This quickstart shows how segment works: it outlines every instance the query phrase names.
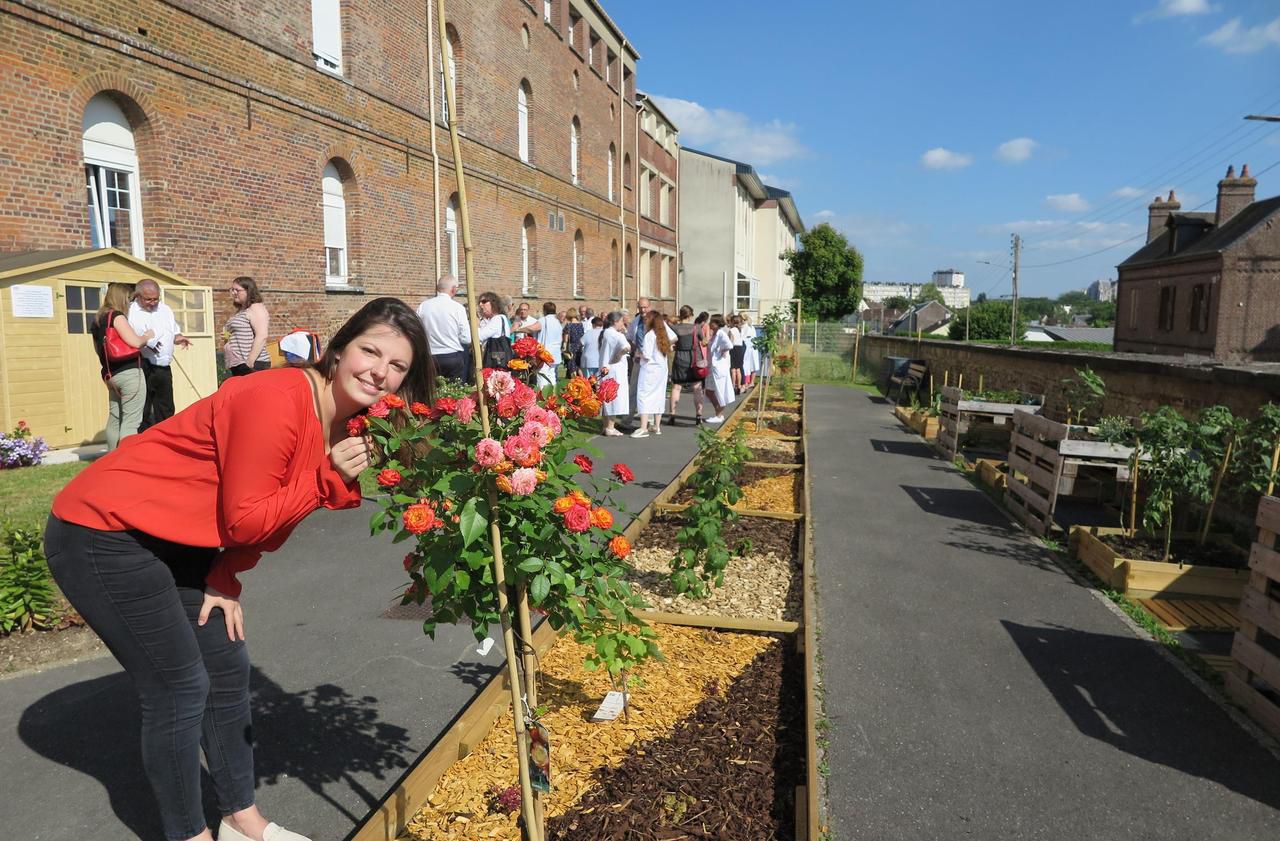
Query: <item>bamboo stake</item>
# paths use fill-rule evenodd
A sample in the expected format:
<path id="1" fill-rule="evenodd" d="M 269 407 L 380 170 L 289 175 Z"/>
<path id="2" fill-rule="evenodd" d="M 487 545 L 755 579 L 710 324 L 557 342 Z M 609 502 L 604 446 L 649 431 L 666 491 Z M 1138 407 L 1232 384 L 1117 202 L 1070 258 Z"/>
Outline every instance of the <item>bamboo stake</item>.
<path id="1" fill-rule="evenodd" d="M 862 326 L 860 323 L 855 333 L 855 341 L 852 360 L 851 371 L 851 381 L 856 382 L 858 374 L 858 363 L 860 340 L 862 332 Z"/>
<path id="2" fill-rule="evenodd" d="M 1140 440 L 1135 439 L 1134 456 L 1134 464 L 1132 474 L 1129 526 L 1129 538 L 1136 536 L 1136 516 L 1139 476 L 1140 454 Z"/>
<path id="3" fill-rule="evenodd" d="M 984 388 L 984 375 L 980 373 L 979 378 L 979 382 L 978 391 L 979 393 L 983 392 Z"/>
<path id="4" fill-rule="evenodd" d="M 958 375 L 956 386 L 957 389 L 962 390 L 963 376 L 963 372 Z"/>
<path id="5" fill-rule="evenodd" d="M 1267 489 L 1267 496 L 1273 495 L 1277 470 L 1280 465 L 1280 439 L 1277 439 L 1273 452 L 1269 476 L 1269 481 Z"/>
<path id="6" fill-rule="evenodd" d="M 506 582 L 496 491 L 491 485 L 488 490 L 490 539 L 493 549 L 494 584 L 497 597 L 511 698 L 516 743 L 524 837 L 528 841 L 542 841 L 544 833 L 531 781 L 529 748 L 522 703 L 520 659 L 515 647 Z M 475 382 L 483 388 L 482 348 L 479 334 L 473 252 L 470 227 L 468 198 L 460 145 L 453 78 L 449 62 L 441 61 L 450 116 L 449 133 L 458 194 L 465 269 L 467 274 L 466 294 Z M 440 56 L 447 56 L 449 47 L 446 26 L 445 0 L 436 0 Z M 482 395 L 478 402 L 483 435 L 490 436 L 490 421 L 486 403 Z M 522 627 L 528 622 L 527 600 L 520 604 Z M 524 639 L 525 645 L 531 645 L 531 635 Z"/>
<path id="7" fill-rule="evenodd" d="M 1215 483 L 1213 493 L 1199 540 L 1199 544 L 1203 545 L 1207 539 L 1211 524 L 1214 511 L 1222 483 L 1229 466 L 1236 436 L 1234 432 L 1229 439 Z"/>

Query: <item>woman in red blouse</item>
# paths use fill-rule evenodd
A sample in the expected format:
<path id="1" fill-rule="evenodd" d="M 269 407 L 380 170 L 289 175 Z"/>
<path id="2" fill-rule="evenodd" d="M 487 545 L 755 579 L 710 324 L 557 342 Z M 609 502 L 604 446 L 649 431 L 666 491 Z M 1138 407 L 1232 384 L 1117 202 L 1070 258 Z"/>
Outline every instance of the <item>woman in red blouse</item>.
<path id="1" fill-rule="evenodd" d="M 263 552 L 279 548 L 297 524 L 317 508 L 351 508 L 360 504 L 358 476 L 372 461 L 367 439 L 348 436 L 347 421 L 390 392 L 410 401 L 432 402 L 435 373 L 422 323 L 410 307 L 392 297 L 366 303 L 335 335 L 315 367 L 279 369 L 228 381 L 214 394 L 141 434 L 126 438 L 117 449 L 81 472 L 55 499 L 44 541 L 49 565 L 60 588 L 134 679 L 142 705 L 142 763 L 156 796 L 167 839 L 213 841 L 201 808 L 200 751 L 203 747 L 223 818 L 219 841 L 307 841 L 301 836 L 268 822 L 255 805 L 248 666 L 237 573 L 253 568 Z"/>

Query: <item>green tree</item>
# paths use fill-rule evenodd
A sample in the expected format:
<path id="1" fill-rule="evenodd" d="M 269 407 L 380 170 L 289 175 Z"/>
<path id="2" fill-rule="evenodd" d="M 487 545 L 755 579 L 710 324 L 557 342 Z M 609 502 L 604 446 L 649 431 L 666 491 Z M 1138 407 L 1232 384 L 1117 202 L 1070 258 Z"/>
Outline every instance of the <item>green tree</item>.
<path id="1" fill-rule="evenodd" d="M 945 301 L 941 292 L 935 284 L 931 282 L 923 285 L 920 289 L 916 297 L 916 303 L 922 303 L 928 301 L 935 301 L 945 305 Z"/>
<path id="2" fill-rule="evenodd" d="M 1086 308 L 1095 303 L 1089 297 L 1086 292 L 1078 290 L 1074 290 L 1063 293 L 1057 297 L 1056 303 L 1065 306 L 1071 307 L 1074 312 L 1081 308 Z"/>
<path id="3" fill-rule="evenodd" d="M 1114 326 L 1116 318 L 1116 306 L 1114 301 L 1106 302 L 1092 302 L 1089 308 L 1090 320 L 1090 325 L 1094 327 L 1109 327 Z"/>
<path id="4" fill-rule="evenodd" d="M 1003 300 L 989 301 L 972 305 L 968 313 L 968 336 L 971 341 L 1008 341 L 1010 333 L 1011 302 Z M 949 337 L 954 340 L 964 340 L 966 331 L 966 314 L 964 310 L 959 310 L 949 327 Z M 1026 320 L 1020 310 L 1019 316 L 1018 333 L 1019 340 L 1025 335 Z"/>
<path id="5" fill-rule="evenodd" d="M 881 302 L 886 309 L 901 310 L 907 310 L 911 305 L 910 300 L 903 296 L 892 296 Z"/>
<path id="6" fill-rule="evenodd" d="M 1048 298 L 1040 297 L 1021 297 L 1018 302 L 1019 316 L 1029 321 L 1040 321 L 1052 317 L 1058 305 Z"/>
<path id="7" fill-rule="evenodd" d="M 847 239 L 830 225 L 823 223 L 800 235 L 801 248 L 797 251 L 788 251 L 784 256 L 794 283 L 797 296 L 803 301 L 804 315 L 823 321 L 834 321 L 856 310 L 860 301 L 864 260 L 862 255 L 848 243 Z"/>
<path id="8" fill-rule="evenodd" d="M 986 291 L 981 293 L 979 293 L 976 299 L 976 303 L 979 304 L 985 303 L 988 299 Z"/>

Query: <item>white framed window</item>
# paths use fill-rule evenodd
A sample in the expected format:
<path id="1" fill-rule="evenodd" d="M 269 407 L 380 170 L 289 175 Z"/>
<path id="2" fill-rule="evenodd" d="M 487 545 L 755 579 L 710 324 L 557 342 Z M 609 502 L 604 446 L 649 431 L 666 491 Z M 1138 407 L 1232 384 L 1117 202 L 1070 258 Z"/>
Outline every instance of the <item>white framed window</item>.
<path id="1" fill-rule="evenodd" d="M 739 311 L 749 311 L 753 312 L 757 309 L 758 301 L 758 279 L 739 276 L 736 285 L 735 309 Z"/>
<path id="2" fill-rule="evenodd" d="M 659 212 L 660 216 L 659 221 L 665 225 L 670 223 L 669 213 L 670 199 L 670 189 L 669 185 L 662 183 L 660 187 L 659 198 L 660 205 Z"/>
<path id="3" fill-rule="evenodd" d="M 607 165 L 607 173 L 608 183 L 607 192 L 608 200 L 612 202 L 615 198 L 615 167 L 616 147 L 611 143 L 608 150 Z"/>
<path id="4" fill-rule="evenodd" d="M 639 270 L 640 274 L 639 281 L 639 295 L 643 297 L 648 297 L 652 295 L 651 284 L 651 252 L 641 248 L 640 257 Z"/>
<path id="5" fill-rule="evenodd" d="M 535 223 L 532 215 L 526 215 L 523 222 L 521 233 L 521 291 L 523 295 L 529 295 L 534 293 L 536 289 L 536 232 Z"/>
<path id="6" fill-rule="evenodd" d="M 132 129 L 122 110 L 108 94 L 97 94 L 86 106 L 82 121 L 82 146 L 91 244 L 96 248 L 113 247 L 145 259 L 139 183 L 139 167 Z"/>
<path id="7" fill-rule="evenodd" d="M 529 141 L 529 130 L 528 83 L 522 80 L 518 89 L 517 104 L 518 132 L 518 149 L 520 159 L 527 164 L 530 160 Z"/>
<path id="8" fill-rule="evenodd" d="M 323 213 L 326 286 L 345 286 L 348 282 L 347 236 L 345 193 L 344 187 L 339 171 L 334 163 L 330 162 L 324 169 L 322 180 L 322 197 Z"/>
<path id="9" fill-rule="evenodd" d="M 313 56 L 319 69 L 338 74 L 343 73 L 340 0 L 311 0 L 313 32 Z"/>
<path id="10" fill-rule="evenodd" d="M 550 23 L 552 19 L 552 0 L 544 0 L 543 5 L 543 18 L 545 22 Z"/>
<path id="11" fill-rule="evenodd" d="M 640 211 L 642 215 L 649 216 L 651 213 L 651 176 L 648 168 L 642 168 L 640 182 Z"/>
<path id="12" fill-rule="evenodd" d="M 450 120 L 449 103 L 449 93 L 453 94 L 455 107 L 457 92 L 457 67 L 455 57 L 455 52 L 452 38 L 448 38 L 446 42 L 447 46 L 446 58 L 448 65 L 448 74 L 447 78 L 443 65 L 440 72 L 440 89 L 441 111 L 443 122 L 447 126 Z"/>
<path id="13" fill-rule="evenodd" d="M 579 298 L 583 293 L 582 288 L 585 272 L 585 243 L 582 230 L 575 231 L 572 255 L 572 295 Z"/>
<path id="14" fill-rule="evenodd" d="M 459 228 L 458 229 L 459 200 L 456 193 L 450 196 L 445 212 L 445 246 L 449 273 L 459 280 L 459 288 L 463 288 L 463 278 L 460 269 L 465 267 L 460 265 Z"/>
<path id="15" fill-rule="evenodd" d="M 579 161 L 579 122 L 576 117 L 571 121 L 570 132 L 570 172 L 572 183 L 576 185 L 580 184 Z"/>
<path id="16" fill-rule="evenodd" d="M 593 34 L 588 34 L 588 46 L 587 63 L 594 68 L 595 64 L 594 59 L 596 43 L 597 40 Z"/>

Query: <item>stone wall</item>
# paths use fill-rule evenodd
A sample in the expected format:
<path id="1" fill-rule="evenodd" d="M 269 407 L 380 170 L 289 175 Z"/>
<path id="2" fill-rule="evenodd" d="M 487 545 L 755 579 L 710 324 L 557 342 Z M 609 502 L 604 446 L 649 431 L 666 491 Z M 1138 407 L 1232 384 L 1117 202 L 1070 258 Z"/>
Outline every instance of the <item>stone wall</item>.
<path id="1" fill-rule="evenodd" d="M 1061 419 L 1066 409 L 1061 381 L 1073 378 L 1077 370 L 1087 365 L 1107 382 L 1107 396 L 1101 414 L 1134 416 L 1166 404 L 1190 414 L 1207 405 L 1225 404 L 1238 414 L 1252 415 L 1266 401 L 1280 401 L 1280 365 L 1268 364 L 1229 366 L 1202 359 L 1131 354 L 997 347 L 887 336 L 864 336 L 861 341 L 859 371 L 882 384 L 885 356 L 900 356 L 926 360 L 935 388 L 940 388 L 945 377 L 953 386 L 962 374 L 964 388 L 1014 389 L 1045 394 L 1047 415 Z"/>

